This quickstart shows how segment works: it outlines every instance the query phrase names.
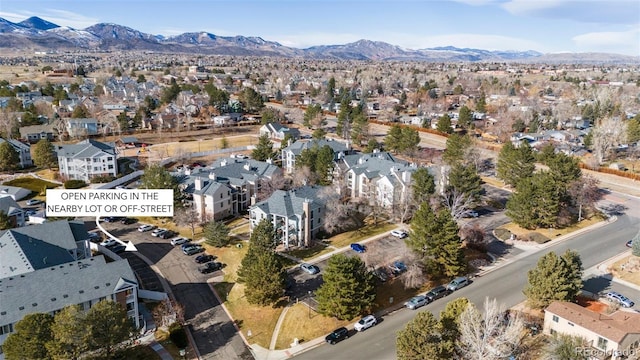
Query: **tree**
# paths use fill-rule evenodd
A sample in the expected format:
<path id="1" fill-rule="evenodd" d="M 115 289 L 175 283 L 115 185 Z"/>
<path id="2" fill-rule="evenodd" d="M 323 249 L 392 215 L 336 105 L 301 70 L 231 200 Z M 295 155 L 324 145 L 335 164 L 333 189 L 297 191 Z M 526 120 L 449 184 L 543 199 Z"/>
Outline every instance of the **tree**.
<path id="1" fill-rule="evenodd" d="M 632 254 L 635 256 L 640 256 L 640 230 L 632 240 Z"/>
<path id="2" fill-rule="evenodd" d="M 614 118 L 605 118 L 591 131 L 593 138 L 593 143 L 594 155 L 599 164 L 602 164 L 616 146 L 625 142 L 627 134 L 626 123 Z"/>
<path id="3" fill-rule="evenodd" d="M 124 130 L 126 131 L 129 127 L 129 118 L 126 113 L 126 112 L 122 111 L 118 116 L 117 119 L 120 130 L 120 131 Z"/>
<path id="4" fill-rule="evenodd" d="M 174 207 L 177 209 L 182 207 L 182 194 L 178 186 L 178 180 L 166 169 L 159 165 L 155 164 L 147 167 L 144 171 L 143 175 L 141 176 L 139 189 L 172 189 L 173 191 Z"/>
<path id="5" fill-rule="evenodd" d="M 324 139 L 327 133 L 326 132 L 323 128 L 318 128 L 313 131 L 312 136 L 313 139 L 318 139 L 316 140 Z"/>
<path id="6" fill-rule="evenodd" d="M 2 345 L 5 359 L 10 360 L 44 359 L 52 359 L 48 351 L 45 345 L 53 340 L 51 329 L 53 322 L 53 315 L 42 313 L 32 313 L 26 315 L 14 325 L 14 332 L 9 335 Z"/>
<path id="7" fill-rule="evenodd" d="M 398 124 L 393 124 L 390 128 L 384 140 L 385 148 L 390 151 L 397 152 L 401 149 L 402 137 L 402 127 Z"/>
<path id="8" fill-rule="evenodd" d="M 86 334 L 88 325 L 86 321 L 86 313 L 81 309 L 79 305 L 71 305 L 64 308 L 55 315 L 54 320 L 51 326 L 51 331 L 53 335 L 53 340 L 46 344 L 48 350 L 53 357 L 57 359 L 78 359 L 81 354 L 86 350 L 87 346 Z"/>
<path id="9" fill-rule="evenodd" d="M 627 142 L 631 144 L 636 143 L 640 141 L 640 113 L 627 121 Z"/>
<path id="10" fill-rule="evenodd" d="M 482 92 L 480 96 L 476 102 L 476 111 L 481 113 L 485 113 L 486 111 L 486 96 L 484 92 Z"/>
<path id="11" fill-rule="evenodd" d="M 582 174 L 579 164 L 579 159 L 560 152 L 558 153 L 554 153 L 553 156 L 548 157 L 544 163 L 549 167 L 549 171 L 558 185 L 561 185 L 566 188 L 566 185 L 579 179 Z"/>
<path id="12" fill-rule="evenodd" d="M 401 141 L 399 150 L 409 155 L 414 154 L 420 142 L 420 138 L 418 130 L 410 127 L 404 127 L 401 131 Z"/>
<path id="13" fill-rule="evenodd" d="M 573 301 L 583 287 L 582 276 L 583 270 L 581 260 L 578 253 L 568 249 L 561 257 L 552 252 L 548 253 L 542 256 L 539 260 L 536 267 L 528 271 L 528 283 L 523 291 L 530 306 L 537 308 L 544 308 L 549 305 L 552 301 Z"/>
<path id="14" fill-rule="evenodd" d="M 203 228 L 203 234 L 205 239 L 205 243 L 219 248 L 227 246 L 231 240 L 229 235 L 230 229 L 222 222 L 215 221 L 211 221 Z"/>
<path id="15" fill-rule="evenodd" d="M 546 172 L 541 172 L 533 175 L 532 177 L 521 180 L 516 187 L 516 191 L 511 195 L 506 205 L 507 210 L 506 215 L 519 225 L 528 229 L 534 229 L 537 227 L 552 227 L 557 223 L 561 199 L 558 191 L 558 187 L 550 173 Z"/>
<path id="16" fill-rule="evenodd" d="M 503 180 L 507 184 L 515 188 L 522 179 L 531 177 L 535 169 L 535 157 L 531 148 L 527 142 L 521 142 L 519 147 L 516 148 L 510 141 L 504 144 L 498 156 L 498 160 L 496 166 L 496 173 L 497 177 Z"/>
<path id="17" fill-rule="evenodd" d="M 248 302 L 252 304 L 264 305 L 275 304 L 284 293 L 286 276 L 286 269 L 280 257 L 274 251 L 276 244 L 276 233 L 272 223 L 264 218 L 254 229 L 251 235 L 248 252 L 242 260 L 241 265 L 238 271 L 238 282 L 243 283 L 246 285 L 245 294 Z"/>
<path id="18" fill-rule="evenodd" d="M 32 149 L 32 157 L 34 162 L 36 166 L 49 169 L 53 167 L 57 166 L 57 159 L 55 151 L 53 144 L 46 139 L 42 139 L 35 144 Z"/>
<path id="19" fill-rule="evenodd" d="M 434 177 L 429 171 L 426 167 L 420 167 L 413 173 L 412 178 L 413 182 L 412 187 L 412 192 L 413 198 L 416 204 L 420 204 L 428 200 L 430 196 L 435 193 L 435 182 Z"/>
<path id="20" fill-rule="evenodd" d="M 502 305 L 498 305 L 496 300 L 490 300 L 486 297 L 483 312 L 480 311 L 470 302 L 460 316 L 459 323 L 460 335 L 457 348 L 464 359 L 491 360 L 505 359 L 514 354 L 522 341 L 523 322 L 520 317 L 506 313 L 506 308 Z"/>
<path id="21" fill-rule="evenodd" d="M 102 300 L 93 306 L 86 315 L 87 333 L 88 344 L 90 349 L 103 351 L 108 359 L 117 345 L 130 339 L 134 329 L 125 309 L 119 303 L 109 300 Z"/>
<path id="22" fill-rule="evenodd" d="M 273 148 L 273 144 L 270 139 L 268 134 L 264 134 L 259 137 L 257 146 L 252 152 L 252 158 L 258 161 L 267 161 L 267 159 L 272 159 L 275 155 Z"/>
<path id="23" fill-rule="evenodd" d="M 379 150 L 380 149 L 380 145 L 377 141 L 376 139 L 372 138 L 368 140 L 366 147 L 363 151 L 365 153 L 371 153 L 375 150 Z"/>
<path id="24" fill-rule="evenodd" d="M 453 134 L 448 137 L 446 143 L 446 147 L 443 153 L 442 158 L 447 165 L 452 166 L 459 163 L 464 164 L 469 163 L 468 154 L 471 148 L 472 144 L 472 139 L 466 135 Z"/>
<path id="25" fill-rule="evenodd" d="M 0 230 L 5 230 L 13 228 L 14 226 L 10 218 L 5 211 L 0 210 Z"/>
<path id="26" fill-rule="evenodd" d="M 589 175 L 582 175 L 580 178 L 575 180 L 568 184 L 567 191 L 568 195 L 572 200 L 574 206 L 578 208 L 578 221 L 582 221 L 583 217 L 584 209 L 594 212 L 596 209 L 596 203 L 603 197 L 599 187 L 599 180 Z"/>
<path id="27" fill-rule="evenodd" d="M 453 343 L 444 339 L 442 332 L 442 326 L 431 312 L 425 311 L 419 313 L 401 330 L 396 334 L 396 344 L 397 358 L 400 360 L 432 360 L 449 359 L 453 357 Z"/>
<path id="28" fill-rule="evenodd" d="M 303 125 L 309 128 L 312 128 L 313 124 L 318 123 L 318 118 L 322 119 L 323 115 L 322 112 L 322 108 L 320 104 L 312 104 L 307 106 L 303 118 Z M 322 122 L 320 119 L 320 123 Z"/>
<path id="29" fill-rule="evenodd" d="M 458 124 L 461 128 L 467 129 L 471 126 L 473 119 L 473 114 L 469 108 L 465 105 L 463 105 L 460 109 L 459 111 Z"/>
<path id="30" fill-rule="evenodd" d="M 264 106 L 264 101 L 261 95 L 252 88 L 250 87 L 245 87 L 239 95 L 239 100 L 242 105 L 242 107 L 246 112 L 251 113 L 258 113 Z"/>
<path id="31" fill-rule="evenodd" d="M 145 83 L 147 81 L 146 78 L 143 74 L 139 74 L 137 77 L 137 78 L 136 82 L 139 83 Z"/>
<path id="32" fill-rule="evenodd" d="M 454 344 L 460 336 L 459 323 L 460 315 L 463 313 L 470 303 L 470 301 L 466 298 L 457 298 L 448 302 L 444 310 L 440 311 L 440 321 L 442 328 L 442 336 L 444 340 L 453 342 Z"/>
<path id="33" fill-rule="evenodd" d="M 449 115 L 445 114 L 439 118 L 436 127 L 437 130 L 441 132 L 446 134 L 450 134 L 453 132 L 451 119 Z"/>
<path id="34" fill-rule="evenodd" d="M 9 142 L 5 140 L 0 143 L 0 171 L 6 171 L 15 170 L 19 166 L 20 160 L 18 153 Z"/>
<path id="35" fill-rule="evenodd" d="M 585 348 L 588 346 L 587 341 L 582 337 L 561 333 L 555 333 L 544 349 L 544 358 L 550 360 L 587 360 L 591 358 L 586 351 L 578 351 L 578 349 Z"/>
<path id="36" fill-rule="evenodd" d="M 331 257 L 328 261 L 328 265 L 323 274 L 323 283 L 316 292 L 316 299 L 318 303 L 318 312 L 326 316 L 333 316 L 340 320 L 350 320 L 370 310 L 376 297 L 374 276 L 366 269 L 364 262 L 358 257 L 350 257 L 343 254 L 338 254 Z"/>
<path id="37" fill-rule="evenodd" d="M 181 90 L 180 86 L 176 83 L 175 79 L 171 78 L 171 86 L 164 88 L 162 92 L 161 98 L 161 102 L 164 104 L 169 104 L 173 102 L 177 99 L 177 97 Z"/>
<path id="38" fill-rule="evenodd" d="M 75 106 L 72 112 L 71 117 L 74 118 L 88 118 L 90 115 L 89 111 L 86 107 L 85 105 L 81 104 L 76 106 Z"/>
<path id="39" fill-rule="evenodd" d="M 458 193 L 463 195 L 472 201 L 472 206 L 480 200 L 480 196 L 483 190 L 482 187 L 482 181 L 474 165 L 469 165 L 465 166 L 458 162 L 456 165 L 452 166 L 448 174 L 448 185 L 446 191 L 450 191 L 454 190 Z"/>

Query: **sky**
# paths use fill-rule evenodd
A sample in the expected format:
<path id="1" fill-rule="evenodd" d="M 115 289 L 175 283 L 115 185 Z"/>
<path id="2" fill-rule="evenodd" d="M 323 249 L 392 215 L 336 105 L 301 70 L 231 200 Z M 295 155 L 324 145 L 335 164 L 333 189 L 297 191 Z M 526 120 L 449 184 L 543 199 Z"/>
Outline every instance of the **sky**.
<path id="1" fill-rule="evenodd" d="M 493 50 L 535 50 L 543 53 L 582 52 L 602 52 L 636 56 L 640 56 L 640 1 L 636 0 L 326 0 L 236 1 L 208 0 L 0 0 L 0 17 L 13 22 L 19 22 L 34 15 L 59 25 L 80 29 L 99 23 L 113 23 L 126 26 L 148 34 L 170 36 L 188 32 L 207 32 L 220 36 L 256 36 L 291 47 L 302 48 L 318 45 L 340 45 L 363 39 L 384 42 L 413 50 L 444 46 Z"/>

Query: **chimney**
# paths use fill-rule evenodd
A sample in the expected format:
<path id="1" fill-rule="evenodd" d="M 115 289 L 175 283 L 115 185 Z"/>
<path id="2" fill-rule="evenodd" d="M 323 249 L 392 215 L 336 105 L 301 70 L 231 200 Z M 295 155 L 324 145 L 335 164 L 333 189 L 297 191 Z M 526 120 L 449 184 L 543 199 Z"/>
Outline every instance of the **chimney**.
<path id="1" fill-rule="evenodd" d="M 287 146 L 291 146 L 292 144 L 292 139 L 288 139 L 287 144 Z"/>
<path id="2" fill-rule="evenodd" d="M 273 162 L 274 161 L 270 158 L 266 159 L 266 161 L 268 164 L 272 164 Z"/>
<path id="3" fill-rule="evenodd" d="M 220 164 L 221 167 L 223 167 L 227 165 L 227 159 L 223 159 Z"/>
<path id="4" fill-rule="evenodd" d="M 202 190 L 203 185 L 203 181 L 202 178 L 198 177 L 197 177 L 194 182 L 195 191 L 196 190 Z"/>
<path id="5" fill-rule="evenodd" d="M 310 201 L 306 197 L 303 203 L 303 213 L 304 225 L 303 232 L 304 230 L 303 236 L 304 246 L 306 247 L 310 247 L 311 245 L 311 228 L 310 223 L 311 225 L 310 212 Z"/>
<path id="6" fill-rule="evenodd" d="M 215 172 L 210 172 L 208 176 L 210 180 L 211 179 L 215 181 L 216 179 L 216 177 Z"/>
<path id="7" fill-rule="evenodd" d="M 411 178 L 411 172 L 410 172 L 406 170 L 402 172 L 402 181 L 406 184 L 410 182 Z"/>
<path id="8" fill-rule="evenodd" d="M 246 171 L 250 171 L 251 169 L 250 165 L 248 162 L 244 164 L 243 167 Z"/>

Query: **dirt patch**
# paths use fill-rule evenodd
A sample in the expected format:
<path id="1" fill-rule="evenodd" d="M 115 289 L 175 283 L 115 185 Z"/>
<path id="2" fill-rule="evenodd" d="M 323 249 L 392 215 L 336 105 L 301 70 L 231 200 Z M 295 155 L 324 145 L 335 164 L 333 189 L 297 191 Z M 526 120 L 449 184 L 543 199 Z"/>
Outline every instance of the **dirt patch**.
<path id="1" fill-rule="evenodd" d="M 578 296 L 576 299 L 576 303 L 581 306 L 595 312 L 604 314 L 608 312 L 609 305 L 587 297 L 583 296 Z"/>

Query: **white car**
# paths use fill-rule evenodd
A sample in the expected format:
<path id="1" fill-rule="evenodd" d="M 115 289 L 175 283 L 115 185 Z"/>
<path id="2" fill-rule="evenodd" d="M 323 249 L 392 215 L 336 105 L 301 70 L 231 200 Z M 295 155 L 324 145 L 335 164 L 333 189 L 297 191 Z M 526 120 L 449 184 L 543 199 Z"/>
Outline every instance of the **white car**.
<path id="1" fill-rule="evenodd" d="M 409 235 L 403 230 L 398 229 L 391 231 L 391 235 L 392 235 L 401 239 L 406 237 Z"/>
<path id="2" fill-rule="evenodd" d="M 114 246 L 120 243 L 114 239 L 110 238 L 105 240 L 100 243 L 101 246 L 108 247 Z"/>
<path id="3" fill-rule="evenodd" d="M 138 227 L 138 231 L 141 232 L 146 232 L 154 229 L 155 227 L 155 226 L 147 224 L 145 224 Z"/>
<path id="4" fill-rule="evenodd" d="M 173 238 L 170 242 L 173 246 L 184 244 L 191 241 L 190 239 L 182 237 L 175 237 L 177 238 Z"/>
<path id="5" fill-rule="evenodd" d="M 377 320 L 375 316 L 373 315 L 367 315 L 360 320 L 354 325 L 354 329 L 357 331 L 363 331 L 367 329 L 376 325 L 377 324 Z"/>
<path id="6" fill-rule="evenodd" d="M 36 199 L 31 199 L 26 201 L 26 205 L 29 206 L 37 205 L 41 203 L 41 201 Z"/>
<path id="7" fill-rule="evenodd" d="M 154 230 L 153 230 L 151 234 L 152 236 L 157 237 L 161 235 L 163 233 L 167 231 L 167 229 L 158 228 Z"/>

